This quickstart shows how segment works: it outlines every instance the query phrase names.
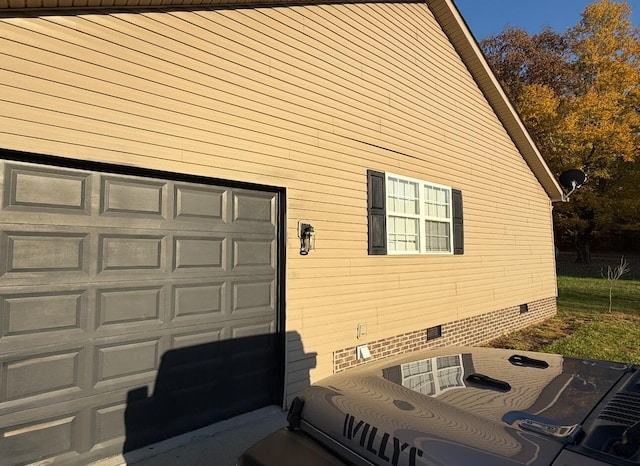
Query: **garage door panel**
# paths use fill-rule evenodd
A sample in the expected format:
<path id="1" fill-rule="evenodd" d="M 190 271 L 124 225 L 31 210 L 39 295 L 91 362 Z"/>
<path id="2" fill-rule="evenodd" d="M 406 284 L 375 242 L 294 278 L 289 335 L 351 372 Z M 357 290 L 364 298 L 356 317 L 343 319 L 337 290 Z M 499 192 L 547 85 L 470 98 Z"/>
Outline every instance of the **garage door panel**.
<path id="1" fill-rule="evenodd" d="M 175 217 L 178 221 L 204 223 L 216 225 L 227 221 L 227 191 L 219 188 L 203 187 L 176 184 L 175 189 Z"/>
<path id="2" fill-rule="evenodd" d="M 233 270 L 236 270 L 249 267 L 261 269 L 267 272 L 274 270 L 275 266 L 275 253 L 276 249 L 275 241 L 268 239 L 236 239 L 233 240 Z"/>
<path id="3" fill-rule="evenodd" d="M 148 181 L 137 179 L 108 177 L 103 176 L 101 182 L 101 201 L 100 214 L 112 217 L 124 216 L 126 218 L 134 217 L 136 218 L 167 219 L 170 213 L 165 211 L 169 203 L 166 198 L 168 194 L 168 184 L 164 182 Z"/>
<path id="4" fill-rule="evenodd" d="M 0 437 L 0 449 L 7 458 L 11 458 L 12 464 L 17 465 L 30 463 L 36 459 L 56 458 L 60 460 L 65 457 L 69 459 L 78 456 L 78 449 L 74 441 L 78 427 L 78 414 L 69 416 L 46 419 L 40 421 L 12 427 L 3 431 Z"/>
<path id="5" fill-rule="evenodd" d="M 226 258 L 227 240 L 223 237 L 200 237 L 194 236 L 186 237 L 182 236 L 180 237 L 174 237 L 174 270 L 196 269 L 216 269 L 222 272 L 226 267 Z"/>
<path id="6" fill-rule="evenodd" d="M 63 390 L 69 390 L 78 391 L 83 389 L 82 385 L 84 364 L 83 363 L 83 349 L 76 349 L 55 354 L 49 352 L 45 354 L 23 359 L 11 360 L 4 363 L 6 376 L 3 381 L 2 400 L 10 401 L 28 398 L 39 395 L 50 395 Z"/>
<path id="7" fill-rule="evenodd" d="M 225 318 L 224 314 L 227 307 L 226 288 L 229 286 L 223 281 L 210 281 L 208 280 L 203 283 L 185 283 L 172 286 L 172 322 L 181 323 L 187 325 L 200 322 L 209 323 Z"/>
<path id="8" fill-rule="evenodd" d="M 234 282 L 232 286 L 233 298 L 231 312 L 235 317 L 245 319 L 249 317 L 264 315 L 272 317 L 275 310 L 275 300 L 274 296 L 275 290 L 275 281 L 271 278 L 267 278 L 248 282 Z"/>
<path id="9" fill-rule="evenodd" d="M 163 286 L 149 286 L 103 289 L 97 290 L 96 316 L 96 329 L 113 332 L 118 330 L 115 326 L 126 327 L 130 331 L 144 331 L 151 324 L 162 324 L 163 320 L 164 298 Z M 136 329 L 140 325 L 146 327 Z"/>
<path id="10" fill-rule="evenodd" d="M 239 192 L 235 192 L 233 199 L 233 223 L 249 223 L 254 224 L 265 223 L 272 227 L 275 226 L 276 218 L 276 206 L 274 194 L 270 194 Z"/>
<path id="11" fill-rule="evenodd" d="M 5 210 L 28 212 L 44 212 L 79 215 L 88 215 L 90 210 L 91 177 L 89 173 L 81 171 L 49 169 L 45 170 L 23 165 L 4 164 L 4 177 L 5 181 L 3 206 Z"/>
<path id="12" fill-rule="evenodd" d="M 88 293 L 90 306 L 88 332 L 86 336 L 88 340 L 99 341 L 120 336 L 132 339 L 131 335 L 159 335 L 163 330 L 169 328 L 169 316 L 167 308 L 168 296 L 167 298 L 168 285 L 161 279 L 141 280 L 139 275 L 136 280 L 110 282 L 106 280 L 102 283 L 98 282 L 90 285 Z"/>
<path id="13" fill-rule="evenodd" d="M 94 408 L 92 411 L 92 431 L 94 435 L 92 444 L 94 449 L 118 447 L 124 442 L 126 429 L 125 418 L 127 405 L 126 401 L 119 403 L 106 405 Z"/>
<path id="14" fill-rule="evenodd" d="M 88 265 L 85 259 L 85 253 L 88 249 L 88 236 L 82 233 L 37 232 L 19 231 L 5 231 L 0 235 L 0 243 L 5 252 L 2 262 L 3 266 L 1 270 L 2 274 L 14 275 L 27 274 L 54 274 L 62 272 L 68 273 L 73 272 L 86 274 L 88 270 Z"/>
<path id="15" fill-rule="evenodd" d="M 166 248 L 166 236 L 148 235 L 125 235 L 107 234 L 100 236 L 99 257 L 99 272 L 110 271 L 127 272 L 143 270 L 162 272 L 165 265 L 163 260 Z"/>
<path id="16" fill-rule="evenodd" d="M 94 388 L 98 389 L 106 387 L 111 388 L 117 385 L 132 385 L 153 376 L 158 369 L 159 365 L 161 346 L 159 337 L 135 341 L 123 341 L 116 344 L 110 344 L 96 346 L 93 356 L 94 378 Z"/>
<path id="17" fill-rule="evenodd" d="M 58 290 L 47 292 L 34 291 L 26 292 L 11 294 L 6 294 L 0 291 L 0 342 L 5 342 L 12 338 L 17 339 L 28 335 L 36 338 L 41 334 L 48 334 L 55 331 L 58 338 L 66 334 L 82 333 L 86 330 L 87 300 L 87 290 Z"/>
<path id="18" fill-rule="evenodd" d="M 87 371 L 87 353 L 85 349 L 66 345 L 6 356 L 0 360 L 0 417 L 13 413 L 17 413 L 34 408 L 44 408 L 43 415 L 49 407 L 64 401 L 72 400 L 86 393 L 90 383 Z"/>
<path id="19" fill-rule="evenodd" d="M 45 353 L 3 361 L 1 370 L 2 378 L 0 382 L 0 413 L 23 408 L 35 403 L 52 402 L 61 399 L 76 396 L 84 390 L 84 349 L 73 349 L 62 352 L 54 353 Z"/>

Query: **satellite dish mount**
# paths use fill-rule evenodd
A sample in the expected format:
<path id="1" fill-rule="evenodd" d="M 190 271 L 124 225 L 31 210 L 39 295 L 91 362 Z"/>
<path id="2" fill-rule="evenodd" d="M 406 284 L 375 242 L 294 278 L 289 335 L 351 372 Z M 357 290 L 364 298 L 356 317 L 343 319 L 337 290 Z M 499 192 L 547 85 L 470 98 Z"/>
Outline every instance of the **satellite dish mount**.
<path id="1" fill-rule="evenodd" d="M 582 186 L 586 181 L 586 174 L 582 170 L 576 169 L 571 169 L 562 173 L 559 178 L 560 185 L 567 191 L 563 195 L 563 201 L 566 202 L 570 199 L 569 198 L 574 191 Z"/>

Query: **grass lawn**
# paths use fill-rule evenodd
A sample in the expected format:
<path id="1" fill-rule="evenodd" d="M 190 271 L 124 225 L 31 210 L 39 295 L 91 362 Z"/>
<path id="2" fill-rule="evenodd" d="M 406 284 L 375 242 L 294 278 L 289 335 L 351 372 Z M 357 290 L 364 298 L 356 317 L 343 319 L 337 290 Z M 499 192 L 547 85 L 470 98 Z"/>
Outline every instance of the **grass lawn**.
<path id="1" fill-rule="evenodd" d="M 557 316 L 542 323 L 504 336 L 490 342 L 489 346 L 557 353 L 584 358 L 610 360 L 640 364 L 640 281 L 638 277 L 640 270 L 640 261 L 636 261 L 636 270 L 630 260 L 632 273 L 624 275 L 622 279 L 615 281 L 612 294 L 612 309 L 609 313 L 609 281 L 601 277 L 600 270 L 603 266 L 606 274 L 606 265 L 598 267 L 598 263 L 581 268 L 576 265 L 564 265 L 559 260 L 558 283 L 558 312 Z M 620 256 L 600 258 L 600 263 L 615 266 L 620 261 Z"/>

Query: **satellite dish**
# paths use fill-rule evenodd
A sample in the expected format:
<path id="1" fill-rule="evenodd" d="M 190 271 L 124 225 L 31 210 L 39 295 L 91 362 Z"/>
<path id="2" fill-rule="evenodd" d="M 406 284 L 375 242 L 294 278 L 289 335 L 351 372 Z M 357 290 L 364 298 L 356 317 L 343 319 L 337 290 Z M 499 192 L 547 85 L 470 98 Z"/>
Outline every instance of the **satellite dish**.
<path id="1" fill-rule="evenodd" d="M 576 169 L 572 169 L 564 172 L 560 175 L 559 180 L 561 185 L 568 190 L 576 189 L 582 186 L 586 180 L 586 175 L 583 171 Z"/>
<path id="2" fill-rule="evenodd" d="M 586 179 L 586 175 L 582 170 L 576 169 L 571 169 L 562 173 L 559 178 L 559 181 L 563 188 L 570 191 L 564 195 L 564 201 L 568 201 L 569 197 L 575 190 L 579 188 L 585 183 Z"/>

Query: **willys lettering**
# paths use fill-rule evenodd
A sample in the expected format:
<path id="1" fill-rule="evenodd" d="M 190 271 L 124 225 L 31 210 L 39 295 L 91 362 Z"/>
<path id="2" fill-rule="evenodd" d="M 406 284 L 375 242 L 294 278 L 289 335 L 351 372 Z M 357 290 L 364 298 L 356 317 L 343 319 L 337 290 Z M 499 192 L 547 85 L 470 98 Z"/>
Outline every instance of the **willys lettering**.
<path id="1" fill-rule="evenodd" d="M 356 422 L 355 417 L 347 413 L 345 417 L 343 429 L 343 436 L 350 440 L 358 442 L 360 446 L 393 466 L 399 466 L 400 454 L 408 449 L 408 466 L 416 466 L 416 458 L 423 456 L 424 452 L 420 449 L 413 447 L 397 438 L 385 432 L 381 432 L 382 436 L 378 436 L 378 428 L 367 423 L 362 420 Z"/>

